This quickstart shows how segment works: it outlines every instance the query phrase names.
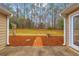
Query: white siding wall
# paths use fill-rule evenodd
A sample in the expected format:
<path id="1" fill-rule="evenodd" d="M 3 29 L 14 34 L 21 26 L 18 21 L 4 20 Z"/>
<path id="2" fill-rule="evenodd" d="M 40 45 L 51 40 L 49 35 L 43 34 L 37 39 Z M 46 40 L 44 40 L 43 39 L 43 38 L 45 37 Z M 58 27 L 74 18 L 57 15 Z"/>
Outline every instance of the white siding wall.
<path id="1" fill-rule="evenodd" d="M 7 36 L 6 37 L 7 33 L 6 27 L 7 25 L 6 20 L 6 16 L 0 13 L 0 50 L 4 48 L 5 48 L 6 44 L 6 40 Z"/>

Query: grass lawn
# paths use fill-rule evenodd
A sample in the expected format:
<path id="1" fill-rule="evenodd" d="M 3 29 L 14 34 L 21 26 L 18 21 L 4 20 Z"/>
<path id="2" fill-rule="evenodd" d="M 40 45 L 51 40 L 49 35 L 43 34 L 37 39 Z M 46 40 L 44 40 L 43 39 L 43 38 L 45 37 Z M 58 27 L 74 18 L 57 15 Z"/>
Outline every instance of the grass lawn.
<path id="1" fill-rule="evenodd" d="M 27 35 L 42 35 L 51 34 L 53 36 L 63 36 L 64 35 L 64 31 L 62 30 L 54 30 L 42 29 L 16 29 L 16 35 L 24 35 L 22 36 Z M 10 28 L 10 35 L 12 35 L 12 30 Z"/>

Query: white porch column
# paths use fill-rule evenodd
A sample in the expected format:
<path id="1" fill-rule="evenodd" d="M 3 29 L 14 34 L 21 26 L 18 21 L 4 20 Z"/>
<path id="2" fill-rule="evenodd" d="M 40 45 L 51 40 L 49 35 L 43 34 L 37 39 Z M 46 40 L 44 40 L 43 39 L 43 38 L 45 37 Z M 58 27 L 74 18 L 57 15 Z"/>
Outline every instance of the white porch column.
<path id="1" fill-rule="evenodd" d="M 66 20 L 64 16 L 64 41 L 63 45 L 66 45 Z"/>
<path id="2" fill-rule="evenodd" d="M 7 16 L 7 45 L 9 45 L 9 16 Z"/>
<path id="3" fill-rule="evenodd" d="M 59 15 L 63 17 L 64 21 L 64 41 L 63 45 L 66 45 L 66 16 L 62 16 L 61 14 Z"/>

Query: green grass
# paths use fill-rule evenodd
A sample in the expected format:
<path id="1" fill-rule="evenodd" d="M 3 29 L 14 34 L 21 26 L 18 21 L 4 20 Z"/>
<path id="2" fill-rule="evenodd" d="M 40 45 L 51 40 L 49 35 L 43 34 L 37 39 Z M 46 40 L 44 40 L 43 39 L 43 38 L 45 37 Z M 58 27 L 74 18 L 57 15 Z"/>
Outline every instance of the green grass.
<path id="1" fill-rule="evenodd" d="M 54 36 L 63 36 L 64 34 L 63 30 L 54 30 L 42 29 L 16 29 L 16 35 L 28 35 L 28 34 L 32 35 L 45 34 L 50 34 Z M 10 35 L 12 35 L 12 30 L 10 28 Z"/>

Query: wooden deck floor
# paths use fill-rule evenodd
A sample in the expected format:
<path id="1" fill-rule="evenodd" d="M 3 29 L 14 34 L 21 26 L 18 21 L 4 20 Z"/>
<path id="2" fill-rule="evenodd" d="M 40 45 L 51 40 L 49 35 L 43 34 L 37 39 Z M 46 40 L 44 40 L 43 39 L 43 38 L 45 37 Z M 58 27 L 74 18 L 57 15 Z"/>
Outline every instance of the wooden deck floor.
<path id="1" fill-rule="evenodd" d="M 4 49 L 0 51 L 0 55 L 3 56 L 79 56 L 78 54 L 77 54 L 73 51 L 67 47 L 65 46 L 50 46 L 40 47 L 26 46 L 21 46 L 13 47 L 9 46 Z"/>

